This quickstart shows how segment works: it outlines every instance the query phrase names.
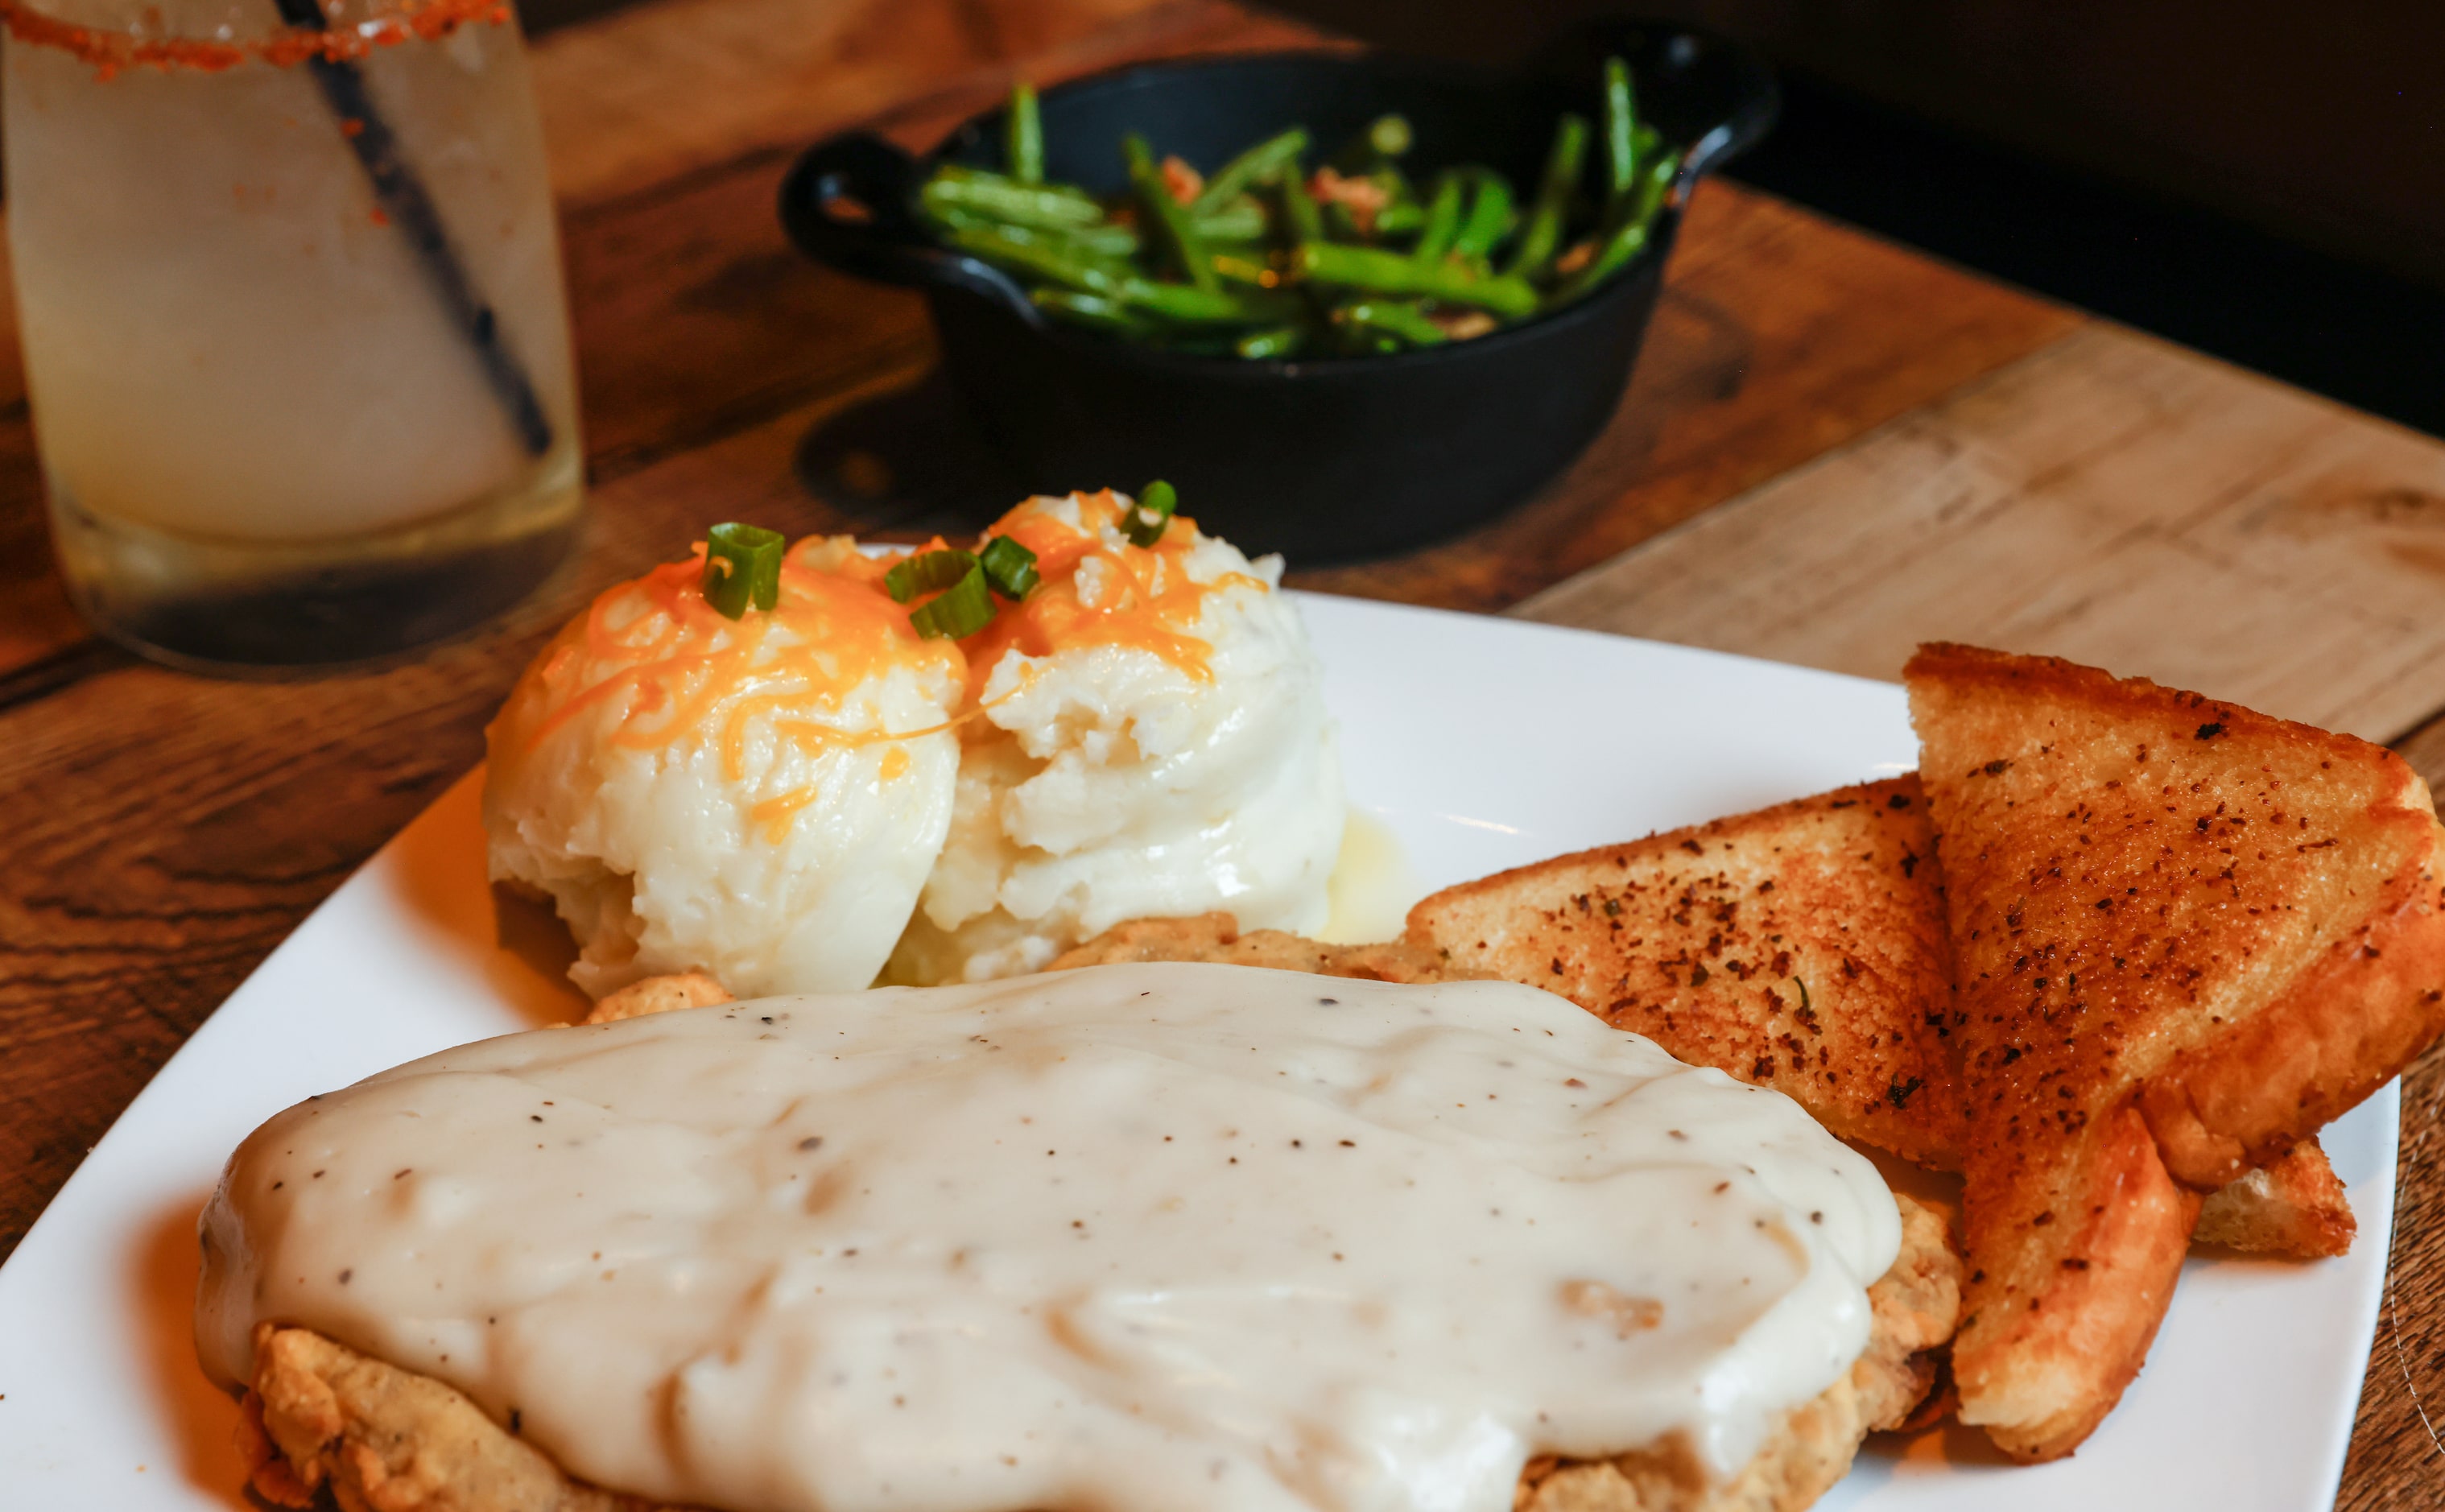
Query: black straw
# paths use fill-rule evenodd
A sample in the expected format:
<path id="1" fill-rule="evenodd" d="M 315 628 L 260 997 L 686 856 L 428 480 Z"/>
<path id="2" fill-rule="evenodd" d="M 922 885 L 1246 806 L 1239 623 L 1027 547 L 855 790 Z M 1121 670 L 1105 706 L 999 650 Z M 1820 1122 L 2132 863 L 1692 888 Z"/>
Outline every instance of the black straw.
<path id="1" fill-rule="evenodd" d="M 356 62 L 316 54 L 306 61 L 389 221 L 406 236 L 436 292 L 475 350 L 488 381 L 529 453 L 539 457 L 551 447 L 553 432 L 526 372 L 502 342 L 495 310 L 479 296 L 454 249 L 428 191 L 401 154 L 398 140 L 372 103 L 363 71 Z M 330 23 L 316 0 L 274 0 L 283 21 L 295 28 L 325 31 Z"/>

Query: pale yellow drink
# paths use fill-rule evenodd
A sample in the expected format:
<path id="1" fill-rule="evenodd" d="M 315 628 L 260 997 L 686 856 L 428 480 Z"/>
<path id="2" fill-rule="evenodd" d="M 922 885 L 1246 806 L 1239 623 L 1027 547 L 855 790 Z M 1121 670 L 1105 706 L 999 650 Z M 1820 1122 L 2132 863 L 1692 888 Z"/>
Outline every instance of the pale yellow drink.
<path id="1" fill-rule="evenodd" d="M 495 319 L 478 330 L 437 290 L 434 262 L 379 193 L 354 147 L 366 123 L 343 116 L 302 52 L 323 44 L 281 24 L 272 0 L 74 0 L 12 19 L 5 85 L 8 212 L 32 412 L 63 567 L 73 593 L 101 628 L 145 649 L 207 663 L 308 663 L 376 656 L 463 628 L 513 601 L 554 567 L 573 537 L 583 481 L 570 345 L 546 166 L 522 43 L 507 9 L 333 9 L 328 38 L 440 218 L 445 256 Z M 504 370 L 534 400 L 523 424 L 498 376 Z"/>

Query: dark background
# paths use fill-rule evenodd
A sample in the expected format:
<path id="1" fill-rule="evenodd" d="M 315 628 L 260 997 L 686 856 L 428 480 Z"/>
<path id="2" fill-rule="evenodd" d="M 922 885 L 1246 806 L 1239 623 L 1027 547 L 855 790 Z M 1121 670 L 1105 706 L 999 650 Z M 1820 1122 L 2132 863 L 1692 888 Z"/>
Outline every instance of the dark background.
<path id="1" fill-rule="evenodd" d="M 1640 8 L 1754 43 L 1782 68 L 1786 98 L 1782 126 L 1731 176 L 1990 273 L 2431 432 L 2445 435 L 2445 6 L 2427 0 L 1653 0 Z M 1558 25 L 1621 8 L 1588 0 L 1277 0 L 1276 8 L 1390 47 L 1497 62 L 1521 55 Z"/>
<path id="2" fill-rule="evenodd" d="M 1632 8 L 1593 0 L 1271 0 L 1271 9 L 1387 47 L 1497 65 L 1524 56 L 1555 29 L 1588 15 L 1625 12 L 1673 17 L 1754 43 L 1783 70 L 1783 122 L 1731 176 L 1934 253 L 2417 427 L 2445 436 L 2445 2 L 2414 0 L 1653 0 Z M 525 15 L 537 31 L 615 7 L 618 0 L 525 0 Z"/>

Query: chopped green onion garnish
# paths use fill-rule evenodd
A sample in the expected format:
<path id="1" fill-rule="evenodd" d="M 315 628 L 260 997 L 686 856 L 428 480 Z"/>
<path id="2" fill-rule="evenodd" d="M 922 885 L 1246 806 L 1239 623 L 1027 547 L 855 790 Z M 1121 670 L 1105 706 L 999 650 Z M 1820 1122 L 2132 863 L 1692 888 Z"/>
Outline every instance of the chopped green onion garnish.
<path id="1" fill-rule="evenodd" d="M 943 550 L 918 554 L 888 569 L 885 580 L 887 591 L 896 603 L 905 604 L 921 594 L 950 588 L 978 566 L 978 559 L 971 552 L 956 550 Z"/>
<path id="2" fill-rule="evenodd" d="M 989 541 L 979 555 L 978 560 L 992 588 L 1005 597 L 1015 601 L 1020 599 L 1038 583 L 1037 556 L 1032 550 L 1010 536 L 1002 535 Z"/>
<path id="3" fill-rule="evenodd" d="M 1177 497 L 1175 489 L 1167 481 L 1156 480 L 1149 483 L 1142 490 L 1136 504 L 1124 518 L 1123 527 L 1130 544 L 1143 548 L 1151 548 L 1161 540 L 1176 509 Z"/>
<path id="4" fill-rule="evenodd" d="M 959 639 L 984 627 L 995 616 L 995 607 L 987 583 L 987 569 L 977 555 L 958 549 L 924 552 L 897 564 L 887 571 L 884 586 L 895 602 L 904 604 L 929 591 L 941 595 L 911 612 L 910 622 L 922 637 Z M 1024 564 L 1033 577 L 1033 554 L 1029 553 Z"/>
<path id="5" fill-rule="evenodd" d="M 961 552 L 968 561 L 968 569 L 940 595 L 911 612 L 910 622 L 921 637 L 960 639 L 984 628 L 995 618 L 996 610 L 983 570 L 975 558 Z M 928 556 L 943 556 L 955 553 L 940 552 Z"/>
<path id="6" fill-rule="evenodd" d="M 777 605 L 778 574 L 786 541 L 780 533 L 735 521 L 717 525 L 707 532 L 707 552 L 701 589 L 708 604 L 724 616 L 737 621 L 751 607 L 770 611 Z"/>

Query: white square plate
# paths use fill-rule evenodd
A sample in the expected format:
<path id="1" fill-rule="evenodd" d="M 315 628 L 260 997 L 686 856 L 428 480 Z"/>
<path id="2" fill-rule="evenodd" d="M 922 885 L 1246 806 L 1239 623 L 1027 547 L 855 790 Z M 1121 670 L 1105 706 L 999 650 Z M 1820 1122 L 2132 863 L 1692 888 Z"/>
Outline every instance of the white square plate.
<path id="1" fill-rule="evenodd" d="M 264 1118 L 301 1098 L 459 1042 L 571 1017 L 580 1005 L 569 987 L 496 946 L 472 776 L 452 789 L 316 911 L 176 1055 L 76 1171 L 0 1273 L 0 1508 L 240 1509 L 232 1405 L 201 1379 L 188 1337 L 196 1215 L 228 1151 Z M 1899 688 L 1724 655 L 1498 620 L 1306 595 L 1301 605 L 1325 663 L 1353 803 L 1391 827 L 1422 883 L 1433 887 L 1547 856 L 1913 768 L 1917 755 Z M 2394 1196 L 2398 1105 L 2392 1087 L 2328 1130 L 2324 1143 L 2360 1217 L 2361 1239 L 2348 1258 L 2308 1264 L 2193 1259 L 2143 1378 L 2076 1459 L 2038 1468 L 2006 1466 L 1960 1431 L 1876 1446 L 1821 1506 L 1850 1512 L 2158 1512 L 2171 1507 L 2305 1512 L 2332 1504 L 2380 1297 Z"/>

